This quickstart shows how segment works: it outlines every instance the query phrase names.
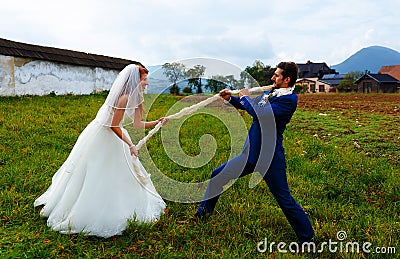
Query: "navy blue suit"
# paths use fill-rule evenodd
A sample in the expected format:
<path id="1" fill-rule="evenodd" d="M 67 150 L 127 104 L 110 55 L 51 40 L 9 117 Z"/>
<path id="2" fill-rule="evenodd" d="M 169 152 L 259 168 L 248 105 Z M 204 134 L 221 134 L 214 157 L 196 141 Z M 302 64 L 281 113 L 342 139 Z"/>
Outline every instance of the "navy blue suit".
<path id="1" fill-rule="evenodd" d="M 314 233 L 310 222 L 304 211 L 291 195 L 286 176 L 286 164 L 283 144 L 283 133 L 297 107 L 298 98 L 296 94 L 292 93 L 278 97 L 273 97 L 264 105 L 259 103 L 264 95 L 253 98 L 246 96 L 240 98 L 232 96 L 229 102 L 236 108 L 245 110 L 252 116 L 253 121 L 250 127 L 248 135 L 241 154 L 228 161 L 213 171 L 204 197 L 198 210 L 198 214 L 203 215 L 207 213 L 212 214 L 219 197 L 223 190 L 223 186 L 227 184 L 230 180 L 244 176 L 256 171 L 261 173 L 269 188 L 301 242 L 309 241 L 313 237 Z"/>

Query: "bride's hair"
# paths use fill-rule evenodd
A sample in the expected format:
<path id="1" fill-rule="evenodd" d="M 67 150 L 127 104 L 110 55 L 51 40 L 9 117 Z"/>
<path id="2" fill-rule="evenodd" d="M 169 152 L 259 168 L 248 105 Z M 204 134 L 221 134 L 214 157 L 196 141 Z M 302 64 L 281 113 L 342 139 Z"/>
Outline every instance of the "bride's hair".
<path id="1" fill-rule="evenodd" d="M 146 74 L 146 76 L 149 72 L 144 66 L 140 65 L 137 67 L 139 67 L 139 71 L 141 76 L 144 74 Z"/>
<path id="2" fill-rule="evenodd" d="M 148 75 L 149 71 L 144 66 L 140 65 L 138 65 L 140 77 L 140 80 L 143 80 L 144 77 Z M 138 108 L 139 108 L 140 114 L 141 116 L 139 117 L 143 118 L 144 112 L 144 108 L 143 103 L 141 103 Z"/>

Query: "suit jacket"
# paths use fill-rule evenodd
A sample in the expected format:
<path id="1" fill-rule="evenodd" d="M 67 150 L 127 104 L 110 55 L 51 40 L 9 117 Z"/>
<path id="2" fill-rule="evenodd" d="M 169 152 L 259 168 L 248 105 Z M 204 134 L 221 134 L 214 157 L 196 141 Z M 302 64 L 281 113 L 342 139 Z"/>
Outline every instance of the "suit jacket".
<path id="1" fill-rule="evenodd" d="M 297 107 L 298 99 L 297 94 L 294 93 L 278 97 L 274 96 L 264 105 L 259 104 L 264 94 L 253 98 L 245 96 L 240 99 L 231 95 L 230 103 L 236 108 L 246 110 L 252 116 L 253 120 L 249 130 L 247 138 L 242 151 L 247 157 L 247 162 L 256 165 L 256 171 L 265 172 L 269 169 L 286 169 L 286 165 L 283 144 L 283 134 L 285 129 Z"/>

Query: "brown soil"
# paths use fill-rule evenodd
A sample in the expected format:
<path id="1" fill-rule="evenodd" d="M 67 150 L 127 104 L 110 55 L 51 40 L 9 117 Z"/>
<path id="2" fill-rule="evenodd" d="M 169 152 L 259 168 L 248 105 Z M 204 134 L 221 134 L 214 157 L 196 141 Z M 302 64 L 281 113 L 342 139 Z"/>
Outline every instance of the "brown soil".
<path id="1" fill-rule="evenodd" d="M 367 112 L 377 114 L 393 115 L 398 116 L 400 115 L 400 94 L 305 94 L 303 95 L 299 95 L 299 99 L 298 108 L 300 109 L 324 111 L 331 110 L 337 110 L 354 111 Z"/>
<path id="2" fill-rule="evenodd" d="M 398 133 L 400 122 L 400 94 L 341 94 L 329 93 L 327 94 L 299 94 L 298 110 L 305 110 L 309 111 L 329 114 L 333 111 L 340 113 L 343 116 L 350 118 L 356 117 L 359 122 L 364 121 L 364 116 L 368 115 L 377 116 L 384 116 L 385 120 L 379 121 L 377 125 L 384 129 L 378 136 L 372 137 L 370 136 L 364 140 L 357 140 L 357 146 L 362 145 L 364 151 L 369 155 L 386 156 L 388 160 L 398 163 L 399 157 L 400 136 Z M 222 100 L 218 100 L 209 105 L 229 112 L 235 109 L 224 104 Z M 192 96 L 184 98 L 184 100 L 192 103 L 196 103 L 207 98 L 207 96 Z M 343 134 L 353 134 L 356 132 L 352 129 L 348 129 Z M 315 133 L 315 128 L 310 131 Z M 323 130 L 322 128 L 317 130 Z"/>
<path id="3" fill-rule="evenodd" d="M 366 112 L 377 114 L 400 116 L 400 94 L 339 94 L 330 93 L 326 94 L 298 94 L 299 98 L 298 109 L 313 110 L 322 112 L 332 110 Z M 209 97 L 210 96 L 204 96 L 192 95 L 194 96 L 189 96 L 182 99 L 184 101 L 192 102 L 196 103 Z M 226 107 L 221 99 L 212 103 L 208 106 L 215 107 Z"/>

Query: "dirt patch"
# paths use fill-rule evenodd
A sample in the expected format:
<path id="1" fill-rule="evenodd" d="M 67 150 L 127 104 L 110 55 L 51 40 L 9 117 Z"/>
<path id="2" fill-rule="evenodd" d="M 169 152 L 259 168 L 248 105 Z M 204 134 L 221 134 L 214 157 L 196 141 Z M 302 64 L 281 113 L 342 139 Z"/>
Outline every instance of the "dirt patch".
<path id="1" fill-rule="evenodd" d="M 400 116 L 400 94 L 301 94 L 299 96 L 298 109 L 313 110 L 323 112 L 331 110 L 341 110 L 350 112 L 352 111 L 367 112 L 377 114 L 391 115 Z M 193 95 L 184 98 L 180 101 L 184 101 L 194 103 L 199 102 L 210 97 L 211 96 L 197 95 Z M 228 108 L 221 99 L 209 104 L 208 107 L 217 107 L 226 109 Z"/>
<path id="2" fill-rule="evenodd" d="M 376 114 L 393 115 L 400 116 L 400 95 L 396 94 L 304 94 L 299 96 L 299 100 L 298 107 L 299 109 L 323 111 L 333 110 L 337 110 L 366 112 Z"/>
<path id="3" fill-rule="evenodd" d="M 317 132 L 319 137 L 323 136 L 328 141 L 331 136 L 342 137 L 343 143 L 356 146 L 359 151 L 365 152 L 368 156 L 385 157 L 390 161 L 398 164 L 399 156 L 400 137 L 398 134 L 398 126 L 400 122 L 400 94 L 333 94 L 299 94 L 298 110 L 339 115 L 343 118 L 347 118 L 350 123 L 343 129 L 342 133 L 338 135 L 338 129 L 326 129 L 327 121 L 321 120 L 320 124 L 298 123 L 294 122 L 297 118 L 292 118 L 292 125 L 296 125 L 296 130 L 313 135 Z M 226 104 L 221 100 L 217 100 L 208 106 L 230 111 L 234 109 Z M 197 103 L 209 97 L 207 96 L 190 96 L 182 100 L 192 103 Z M 334 118 L 330 122 L 329 126 L 335 125 Z M 375 120 L 377 116 L 382 116 L 383 120 Z M 368 127 L 372 128 L 370 135 Z M 349 144 L 345 141 L 350 141 Z"/>

